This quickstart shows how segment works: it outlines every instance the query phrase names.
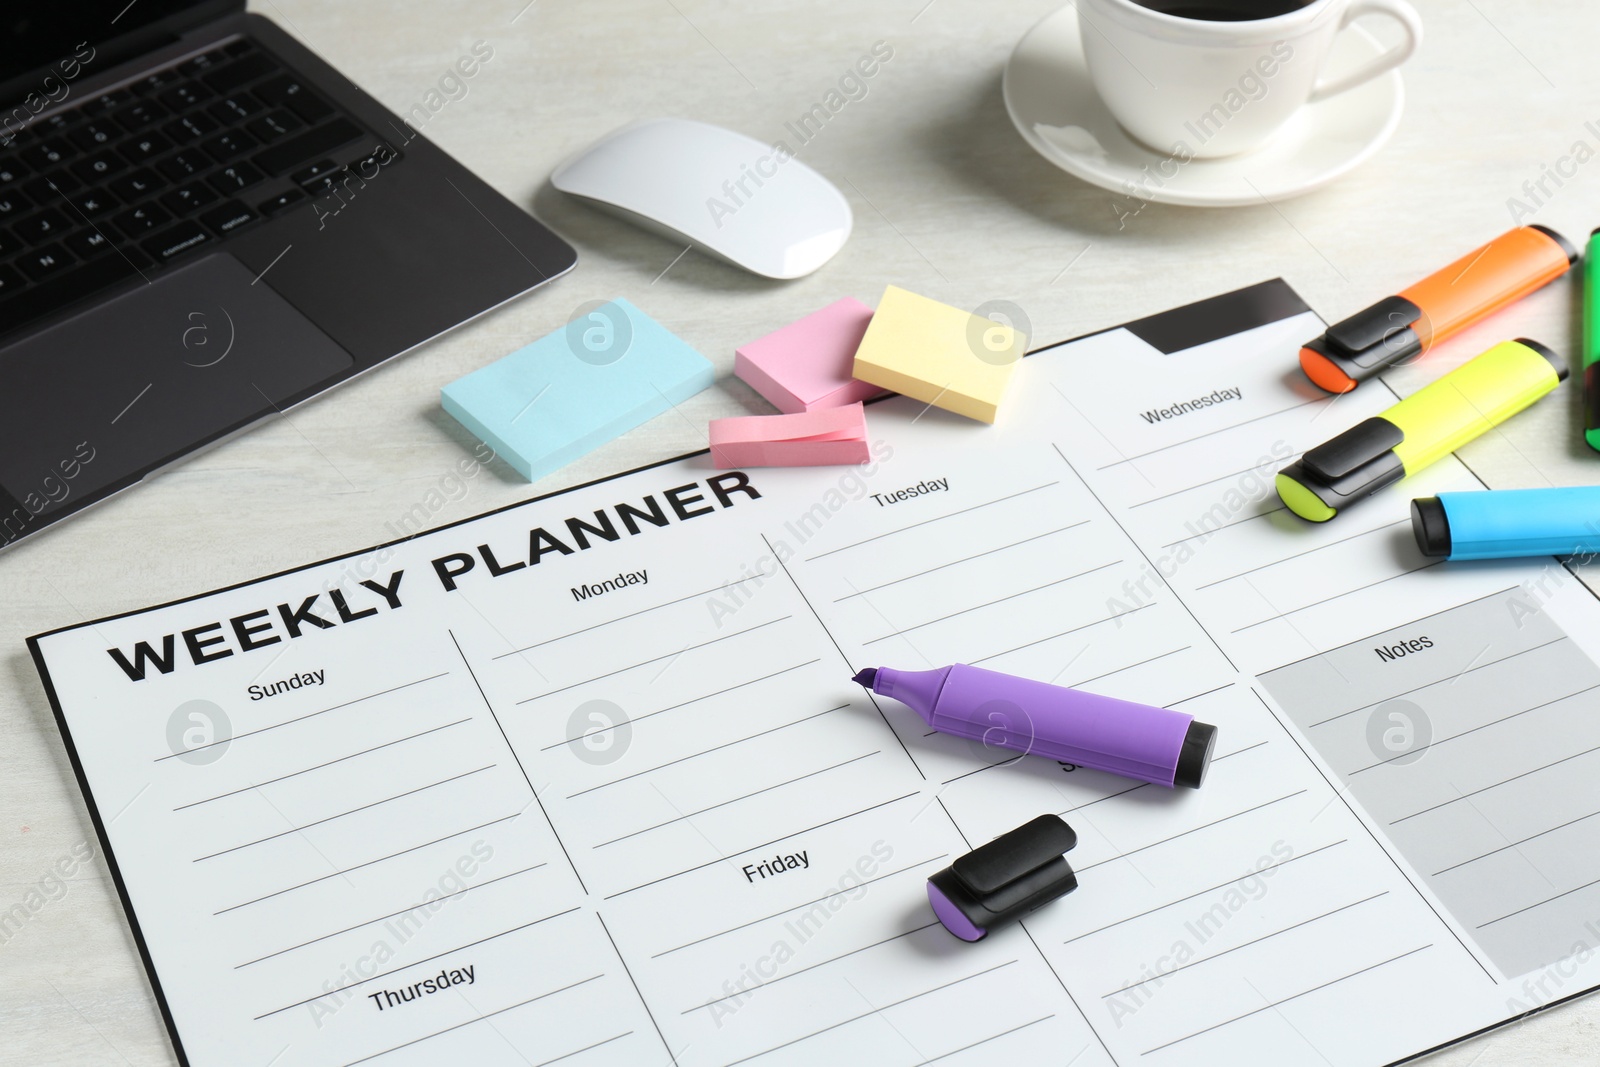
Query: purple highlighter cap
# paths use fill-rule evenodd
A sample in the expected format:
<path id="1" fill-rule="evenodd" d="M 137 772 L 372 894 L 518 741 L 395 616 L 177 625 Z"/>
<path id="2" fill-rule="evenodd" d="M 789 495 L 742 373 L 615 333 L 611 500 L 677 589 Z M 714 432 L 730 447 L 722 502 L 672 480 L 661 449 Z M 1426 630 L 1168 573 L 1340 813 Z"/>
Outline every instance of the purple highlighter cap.
<path id="1" fill-rule="evenodd" d="M 938 920 L 955 936 L 969 942 L 983 939 L 994 928 L 1014 922 L 1076 888 L 1076 876 L 1062 854 L 1076 846 L 1076 834 L 1058 815 L 1043 815 L 958 858 L 951 866 L 933 874 L 928 881 L 928 897 Z"/>
<path id="2" fill-rule="evenodd" d="M 987 935 L 987 931 L 974 925 L 950 899 L 930 880 L 927 885 L 929 900 L 937 919 L 948 931 L 964 941 L 973 942 L 983 939 Z"/>

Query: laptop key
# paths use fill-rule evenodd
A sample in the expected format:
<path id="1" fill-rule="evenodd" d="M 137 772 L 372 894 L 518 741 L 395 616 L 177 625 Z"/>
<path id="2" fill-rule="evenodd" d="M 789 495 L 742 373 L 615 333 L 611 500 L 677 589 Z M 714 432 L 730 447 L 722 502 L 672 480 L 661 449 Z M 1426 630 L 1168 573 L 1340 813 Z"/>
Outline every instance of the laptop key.
<path id="1" fill-rule="evenodd" d="M 37 136 L 65 136 L 81 115 L 81 113 L 68 112 L 58 113 L 43 119 L 37 120 L 29 129 Z"/>
<path id="2" fill-rule="evenodd" d="M 90 229 L 76 232 L 68 236 L 63 242 L 67 248 L 81 259 L 88 260 L 103 252 L 109 251 L 114 247 L 109 237 L 99 230 Z"/>
<path id="3" fill-rule="evenodd" d="M 200 216 L 200 222 L 220 235 L 226 234 L 256 219 L 256 214 L 236 200 L 231 200 Z"/>
<path id="4" fill-rule="evenodd" d="M 225 94 L 278 70 L 277 64 L 264 54 L 254 53 L 240 60 L 204 75 L 201 79 L 216 93 Z"/>
<path id="5" fill-rule="evenodd" d="M 169 113 L 165 109 L 153 101 L 143 101 L 116 112 L 112 117 L 126 130 L 131 133 L 141 130 L 159 121 Z"/>
<path id="6" fill-rule="evenodd" d="M 252 90 L 257 97 L 271 105 L 290 108 L 309 124 L 315 124 L 335 113 L 333 108 L 289 75 L 283 75 L 256 86 Z"/>
<path id="7" fill-rule="evenodd" d="M 179 112 L 198 106 L 214 97 L 215 93 L 200 82 L 184 82 L 169 89 L 160 94 L 157 99 L 166 107 L 172 111 Z"/>
<path id="8" fill-rule="evenodd" d="M 76 211 L 86 218 L 96 218 L 108 212 L 118 205 L 117 198 L 107 190 L 92 190 L 71 196 L 71 201 Z"/>
<path id="9" fill-rule="evenodd" d="M 25 242 L 34 243 L 57 239 L 70 228 L 67 218 L 59 211 L 53 208 L 47 208 L 24 219 L 12 226 L 12 233 Z"/>
<path id="10" fill-rule="evenodd" d="M 87 115 L 100 115 L 134 101 L 135 97 L 129 90 L 123 89 L 103 94 L 89 101 L 82 109 Z"/>
<path id="11" fill-rule="evenodd" d="M 153 172 L 147 169 L 139 169 L 112 179 L 108 186 L 112 192 L 125 201 L 137 201 L 150 192 L 164 184 Z"/>
<path id="12" fill-rule="evenodd" d="M 130 139 L 119 146 L 122 155 L 135 165 L 142 165 L 169 151 L 174 147 L 171 141 L 160 133 L 152 131 L 148 131 Z"/>
<path id="13" fill-rule="evenodd" d="M 240 162 L 224 168 L 210 177 L 210 184 L 221 194 L 230 195 L 260 182 L 265 178 L 261 171 L 248 162 Z"/>
<path id="14" fill-rule="evenodd" d="M 309 92 L 304 92 L 294 97 L 288 102 L 290 109 L 308 124 L 316 124 L 335 114 L 335 108 L 319 97 Z"/>
<path id="15" fill-rule="evenodd" d="M 259 99 L 276 106 L 287 106 L 291 98 L 309 92 L 295 78 L 285 73 L 254 87 L 252 91 Z"/>
<path id="16" fill-rule="evenodd" d="M 328 159 L 324 159 L 292 174 L 289 179 L 298 185 L 304 186 L 317 183 L 319 179 L 328 174 L 336 172 L 342 169 L 339 165 Z"/>
<path id="17" fill-rule="evenodd" d="M 160 199 L 161 204 L 176 215 L 188 215 L 199 209 L 217 201 L 218 197 L 207 185 L 201 182 L 195 182 L 164 194 Z"/>
<path id="18" fill-rule="evenodd" d="M 38 169 L 44 169 L 58 165 L 77 155 L 76 151 L 65 141 L 57 139 L 48 139 L 24 148 L 20 154 L 24 161 Z"/>
<path id="19" fill-rule="evenodd" d="M 174 70 L 169 69 L 153 73 L 141 79 L 135 83 L 135 88 L 151 95 L 158 93 L 176 84 L 181 80 L 181 76 Z"/>
<path id="20" fill-rule="evenodd" d="M 21 181 L 30 171 L 19 159 L 11 158 L 0 161 L 0 185 L 11 185 Z"/>
<path id="21" fill-rule="evenodd" d="M 0 308 L 4 307 L 4 300 L 18 290 L 22 288 L 25 283 L 23 277 L 11 268 L 0 265 Z"/>
<path id="22" fill-rule="evenodd" d="M 96 183 L 128 169 L 129 165 L 122 157 L 111 151 L 107 150 L 95 154 L 71 166 L 71 170 L 86 183 Z"/>
<path id="23" fill-rule="evenodd" d="M 340 118 L 326 124 L 292 136 L 275 144 L 253 157 L 254 164 L 270 175 L 281 175 L 305 162 L 328 154 L 333 150 L 362 137 L 362 131 L 350 121 Z"/>
<path id="24" fill-rule="evenodd" d="M 223 50 L 219 48 L 195 57 L 180 65 L 177 69 L 183 74 L 190 76 L 201 75 L 218 67 L 224 60 Z"/>
<path id="25" fill-rule="evenodd" d="M 342 184 L 348 181 L 350 172 L 345 168 L 338 168 L 332 171 L 325 171 L 318 176 L 302 184 L 302 188 L 310 197 L 319 198 L 331 195 L 336 195 Z"/>
<path id="26" fill-rule="evenodd" d="M 189 220 L 180 223 L 157 236 L 143 242 L 140 247 L 159 262 L 165 262 L 213 240 L 212 236 L 197 222 Z"/>
<path id="27" fill-rule="evenodd" d="M 160 206 L 153 204 L 144 204 L 116 216 L 113 221 L 122 232 L 131 238 L 138 238 L 156 230 L 171 220 L 172 216 Z"/>
<path id="28" fill-rule="evenodd" d="M 298 189 L 287 189 L 258 205 L 258 209 L 262 214 L 270 216 L 290 208 L 306 199 L 306 195 Z"/>
<path id="29" fill-rule="evenodd" d="M 23 213 L 32 206 L 32 202 L 20 191 L 0 192 L 0 223 L 5 222 L 22 217 Z"/>
<path id="30" fill-rule="evenodd" d="M 24 182 L 22 186 L 23 191 L 37 203 L 58 203 L 63 195 L 82 188 L 82 183 L 67 171 L 56 171 Z"/>
<path id="31" fill-rule="evenodd" d="M 245 128 L 264 142 L 271 142 L 304 128 L 304 123 L 288 111 L 280 108 L 247 123 Z"/>
<path id="32" fill-rule="evenodd" d="M 235 123 L 255 117 L 266 109 L 247 92 L 230 93 L 206 108 L 207 114 L 221 123 Z"/>
<path id="33" fill-rule="evenodd" d="M 200 146 L 219 163 L 225 163 L 241 157 L 251 150 L 259 146 L 259 142 L 248 133 L 242 130 L 230 130 L 202 142 Z"/>
<path id="34" fill-rule="evenodd" d="M 17 265 L 23 272 L 35 281 L 42 281 L 63 272 L 75 262 L 75 258 L 60 245 L 50 244 L 31 250 L 17 260 Z"/>
<path id="35" fill-rule="evenodd" d="M 71 132 L 68 138 L 84 151 L 94 151 L 112 144 L 124 136 L 124 131 L 113 123 L 104 119 L 96 119 L 85 123 Z"/>
<path id="36" fill-rule="evenodd" d="M 204 114 L 195 112 L 162 126 L 162 132 L 174 142 L 185 143 L 216 133 L 219 128 L 218 124 Z"/>
<path id="37" fill-rule="evenodd" d="M 199 175 L 213 166 L 211 160 L 196 150 L 185 150 L 166 157 L 157 164 L 158 171 L 169 179 L 175 182 Z"/>

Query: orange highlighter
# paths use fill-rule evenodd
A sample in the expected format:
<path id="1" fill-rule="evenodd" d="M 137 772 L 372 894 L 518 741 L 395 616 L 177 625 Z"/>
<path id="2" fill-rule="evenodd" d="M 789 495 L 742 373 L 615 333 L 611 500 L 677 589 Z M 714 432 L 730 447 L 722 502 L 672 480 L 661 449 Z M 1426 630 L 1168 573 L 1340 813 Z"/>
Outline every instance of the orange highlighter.
<path id="1" fill-rule="evenodd" d="M 1312 383 L 1331 393 L 1346 393 L 1388 368 L 1412 360 L 1445 339 L 1565 274 L 1578 259 L 1578 251 L 1562 235 L 1540 224 L 1515 228 L 1407 289 L 1329 327 L 1323 336 L 1307 343 L 1300 351 L 1300 365 Z"/>

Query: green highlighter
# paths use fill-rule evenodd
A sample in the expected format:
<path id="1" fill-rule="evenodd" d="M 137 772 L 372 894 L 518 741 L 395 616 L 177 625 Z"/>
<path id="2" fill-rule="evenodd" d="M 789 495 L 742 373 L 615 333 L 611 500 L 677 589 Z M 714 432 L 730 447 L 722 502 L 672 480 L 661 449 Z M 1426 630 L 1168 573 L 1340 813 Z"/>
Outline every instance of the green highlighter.
<path id="1" fill-rule="evenodd" d="M 1600 250 L 1600 228 L 1591 233 L 1586 260 L 1583 269 L 1583 344 L 1582 348 L 1583 388 L 1585 415 L 1585 440 L 1592 449 L 1600 452 L 1600 272 L 1595 265 L 1595 256 Z"/>

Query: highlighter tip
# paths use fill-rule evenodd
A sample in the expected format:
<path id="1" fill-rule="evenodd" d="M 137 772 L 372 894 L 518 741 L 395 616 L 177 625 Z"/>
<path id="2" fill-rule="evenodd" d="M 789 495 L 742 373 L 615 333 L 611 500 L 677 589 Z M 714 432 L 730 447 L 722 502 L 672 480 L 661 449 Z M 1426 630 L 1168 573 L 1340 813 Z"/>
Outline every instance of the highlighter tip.
<path id="1" fill-rule="evenodd" d="M 877 668 L 866 668 L 857 673 L 853 678 L 854 682 L 870 690 L 873 688 L 877 672 Z"/>

